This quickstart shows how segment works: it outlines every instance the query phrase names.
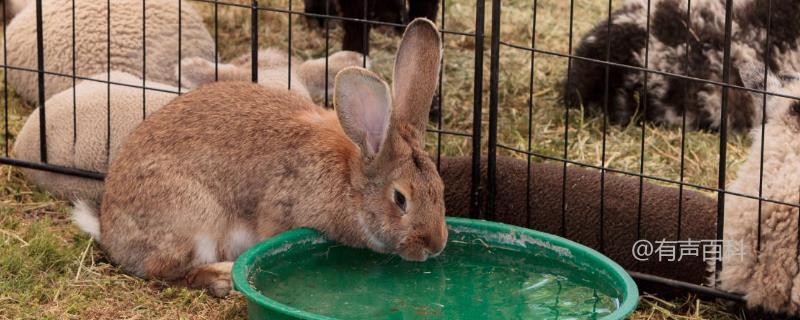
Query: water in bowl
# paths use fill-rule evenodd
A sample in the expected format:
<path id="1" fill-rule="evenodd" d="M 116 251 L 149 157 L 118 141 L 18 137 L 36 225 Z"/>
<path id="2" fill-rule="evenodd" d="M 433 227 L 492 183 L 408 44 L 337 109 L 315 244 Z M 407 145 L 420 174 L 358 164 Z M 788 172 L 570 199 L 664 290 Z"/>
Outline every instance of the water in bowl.
<path id="1" fill-rule="evenodd" d="M 271 262 L 252 276 L 251 281 L 265 296 L 288 306 L 316 314 L 342 319 L 594 319 L 612 313 L 618 306 L 617 294 L 611 289 L 594 287 L 588 280 L 587 270 L 579 270 L 562 262 L 540 256 L 522 253 L 507 249 L 479 246 L 472 243 L 451 241 L 441 255 L 424 262 L 406 262 L 396 256 L 386 255 L 335 245 L 318 247 L 309 254 Z"/>

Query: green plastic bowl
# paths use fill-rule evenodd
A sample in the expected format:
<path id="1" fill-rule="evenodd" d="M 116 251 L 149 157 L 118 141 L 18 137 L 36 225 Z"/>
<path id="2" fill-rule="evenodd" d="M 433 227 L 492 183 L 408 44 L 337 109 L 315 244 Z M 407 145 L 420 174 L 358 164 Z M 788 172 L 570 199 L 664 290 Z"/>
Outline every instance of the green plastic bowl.
<path id="1" fill-rule="evenodd" d="M 316 231 L 309 229 L 294 229 L 255 245 L 238 258 L 233 269 L 234 287 L 247 297 L 249 319 L 436 319 L 497 319 L 520 318 L 536 319 L 557 318 L 622 319 L 634 311 L 638 302 L 638 290 L 634 281 L 619 265 L 592 249 L 560 237 L 523 228 L 499 223 L 459 218 L 447 218 L 449 235 L 447 247 L 442 254 L 425 262 L 407 262 L 394 255 L 383 255 L 364 249 L 349 248 L 325 239 Z"/>

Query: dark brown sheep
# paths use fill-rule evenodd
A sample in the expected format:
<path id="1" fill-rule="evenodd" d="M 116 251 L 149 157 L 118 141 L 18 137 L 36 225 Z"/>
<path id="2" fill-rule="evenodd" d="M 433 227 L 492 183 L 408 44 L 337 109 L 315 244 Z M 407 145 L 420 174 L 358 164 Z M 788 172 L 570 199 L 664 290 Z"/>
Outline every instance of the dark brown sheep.
<path id="1" fill-rule="evenodd" d="M 405 24 L 416 18 L 423 17 L 435 22 L 438 10 L 439 0 L 409 0 L 406 8 L 406 1 L 402 0 L 305 0 L 305 12 L 315 14 L 337 16 L 356 19 L 364 19 L 399 24 Z M 353 51 L 368 55 L 369 49 L 368 37 L 372 24 L 353 21 L 343 21 L 344 35 L 342 41 L 342 50 Z M 324 19 L 316 18 L 318 25 L 322 26 Z M 403 29 L 398 27 L 398 31 Z"/>
<path id="2" fill-rule="evenodd" d="M 530 193 L 527 192 L 527 161 L 508 157 L 497 157 L 497 187 L 495 220 L 513 225 L 526 226 L 539 231 L 560 235 L 562 216 L 562 197 L 563 165 L 547 163 L 531 163 Z M 637 221 L 639 197 L 639 178 L 607 173 L 605 177 L 603 232 L 603 253 L 628 270 L 651 274 L 696 284 L 704 284 L 710 275 L 701 257 L 685 257 L 679 262 L 658 261 L 657 257 L 651 257 L 649 261 L 638 261 L 632 254 L 632 248 L 637 239 Z M 570 166 L 567 170 L 565 225 L 566 232 L 565 237 L 600 251 L 600 198 L 601 171 Z M 677 240 L 679 189 L 660 186 L 644 181 L 641 215 L 641 238 L 654 242 L 658 240 Z M 697 192 L 684 189 L 680 240 L 710 240 L 716 238 L 716 200 Z M 471 176 L 471 157 L 442 157 L 440 171 L 445 187 L 445 199 L 447 216 L 469 216 L 469 196 Z M 482 188 L 487 191 L 486 170 L 486 157 L 482 161 Z M 643 289 L 664 292 L 663 287 L 644 285 Z M 526 212 L 526 201 L 529 201 L 531 215 L 529 221 Z"/>

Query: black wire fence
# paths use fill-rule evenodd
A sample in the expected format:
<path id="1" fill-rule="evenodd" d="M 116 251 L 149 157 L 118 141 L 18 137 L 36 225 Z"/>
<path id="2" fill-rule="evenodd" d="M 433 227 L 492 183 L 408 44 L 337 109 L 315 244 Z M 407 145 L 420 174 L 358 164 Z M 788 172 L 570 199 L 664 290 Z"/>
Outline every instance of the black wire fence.
<path id="1" fill-rule="evenodd" d="M 567 53 L 537 47 L 536 29 L 538 12 L 543 6 L 536 0 L 531 0 L 533 35 L 529 46 L 502 40 L 501 29 L 503 14 L 502 0 L 475 0 L 474 31 L 449 30 L 445 20 L 449 0 L 441 0 L 438 24 L 442 37 L 459 36 L 474 40 L 474 63 L 472 73 L 472 129 L 467 132 L 448 130 L 440 117 L 429 126 L 429 132 L 436 136 L 436 159 L 441 158 L 443 137 L 456 137 L 470 140 L 472 162 L 470 196 L 470 216 L 474 218 L 494 219 L 495 195 L 499 192 L 496 179 L 498 149 L 522 155 L 528 162 L 527 188 L 531 188 L 531 163 L 535 161 L 554 161 L 563 164 L 561 235 L 566 234 L 566 217 L 567 169 L 573 165 L 599 170 L 603 181 L 607 172 L 635 177 L 639 180 L 639 220 L 641 220 L 643 184 L 648 181 L 675 185 L 682 190 L 687 187 L 717 193 L 717 240 L 722 240 L 722 236 L 726 195 L 732 194 L 762 201 L 798 207 L 797 203 L 786 203 L 753 195 L 733 193 L 725 189 L 727 179 L 726 164 L 728 152 L 728 91 L 734 89 L 789 98 L 794 97 L 731 84 L 731 43 L 733 0 L 725 0 L 725 31 L 722 82 L 650 69 L 646 62 L 642 67 L 612 62 L 610 58 L 613 47 L 607 42 L 605 59 L 595 59 L 574 55 L 573 48 L 574 0 L 569 1 L 569 38 Z M 717 186 L 711 187 L 685 182 L 682 160 L 679 180 L 645 174 L 646 125 L 641 127 L 640 160 L 638 172 L 607 167 L 606 144 L 608 121 L 603 115 L 601 165 L 572 160 L 569 156 L 570 132 L 568 124 L 563 133 L 563 155 L 555 156 L 535 151 L 530 122 L 526 134 L 527 147 L 523 149 L 501 143 L 498 139 L 498 116 L 504 109 L 500 102 L 499 90 L 502 62 L 502 50 L 518 50 L 530 53 L 530 71 L 528 119 L 532 119 L 536 103 L 534 76 L 537 57 L 542 56 L 564 59 L 567 64 L 568 76 L 575 60 L 603 65 L 605 74 L 605 108 L 609 108 L 609 72 L 615 68 L 632 70 L 644 74 L 644 87 L 647 87 L 648 75 L 654 74 L 684 81 L 719 86 L 723 90 L 718 152 L 719 156 Z M 141 86 L 111 81 L 111 77 L 101 80 L 77 75 L 74 60 L 71 75 L 46 70 L 44 49 L 42 3 L 46 0 L 35 0 L 37 35 L 37 65 L 35 69 L 9 65 L 5 54 L 2 68 L 4 72 L 5 155 L 0 158 L 0 163 L 98 180 L 104 179 L 103 173 L 56 165 L 48 163 L 45 86 L 45 76 L 70 77 L 73 87 L 80 81 L 107 82 L 110 93 L 111 84 L 140 89 L 145 95 L 148 91 L 171 92 L 160 88 L 147 87 L 144 80 Z M 209 0 L 189 0 L 204 5 L 213 6 L 213 29 L 211 33 L 215 40 L 215 79 L 219 78 L 219 10 L 224 7 L 250 10 L 251 81 L 258 81 L 260 40 L 259 14 L 265 12 L 288 15 L 288 57 L 292 56 L 292 24 L 298 16 L 323 20 L 325 53 L 331 53 L 331 33 L 335 22 L 355 22 L 363 25 L 400 27 L 404 24 L 371 20 L 365 0 L 363 17 L 348 17 L 330 14 L 336 1 L 325 1 L 325 14 L 311 13 L 300 10 L 289 0 L 288 8 L 271 7 L 263 1 L 253 0 L 248 4 Z M 14 159 L 9 154 L 9 90 L 7 78 L 10 69 L 38 74 L 38 101 L 40 128 L 40 162 L 31 162 Z M 711 288 L 650 275 L 631 272 L 637 278 L 735 300 L 742 297 Z M 108 23 L 107 52 L 97 52 L 107 56 L 107 70 L 111 72 L 111 0 L 107 0 L 109 11 L 106 18 Z M 484 93 L 484 59 L 487 55 L 485 42 L 488 35 L 489 63 L 488 104 Z M 142 79 L 144 79 L 147 64 L 146 45 L 147 20 L 142 25 Z M 481 189 L 481 156 L 487 154 L 487 174 L 488 188 Z M 600 220 L 607 219 L 602 202 L 605 197 L 604 183 L 600 182 Z M 439 85 L 438 107 L 443 109 L 442 80 L 448 71 L 443 67 Z M 111 142 L 111 96 L 109 92 L 108 135 L 108 147 Z M 489 13 L 489 35 L 485 33 L 487 19 L 486 2 L 491 5 Z M 179 23 L 176 27 L 179 40 L 184 27 Z M 178 63 L 178 89 L 183 70 Z M 570 111 L 564 109 L 565 123 L 569 123 Z M 650 11 L 648 7 L 647 26 L 650 35 Z M 142 116 L 146 114 L 146 102 L 142 100 Z M 608 0 L 609 18 L 612 11 L 612 0 Z M 368 45 L 368 33 L 364 33 L 364 47 Z M 4 27 L 4 52 L 8 51 Z M 146 0 L 142 0 L 143 17 L 146 10 Z M 73 26 L 73 58 L 76 33 Z M 603 223 L 599 223 L 600 235 L 603 236 Z M 644 89 L 644 109 L 648 100 Z M 630 231 L 640 236 L 638 228 Z M 326 94 L 324 105 L 330 105 Z M 682 213 L 679 207 L 677 214 L 679 220 Z M 683 147 L 679 159 L 684 160 Z M 533 214 L 528 206 L 526 215 Z M 483 118 L 487 110 L 489 119 Z M 607 30 L 611 32 L 610 19 Z M 73 1 L 73 25 L 75 21 Z M 182 53 L 178 50 L 179 62 Z M 184 1 L 176 0 L 181 6 Z M 766 95 L 763 102 L 766 107 Z"/>

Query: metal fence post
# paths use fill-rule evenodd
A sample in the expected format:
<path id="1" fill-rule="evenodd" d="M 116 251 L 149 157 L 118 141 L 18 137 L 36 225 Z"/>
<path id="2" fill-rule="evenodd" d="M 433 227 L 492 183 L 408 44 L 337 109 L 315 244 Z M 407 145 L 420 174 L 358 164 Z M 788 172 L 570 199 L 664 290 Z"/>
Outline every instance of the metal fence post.
<path id="1" fill-rule="evenodd" d="M 251 34 L 251 81 L 257 84 L 258 80 L 258 26 L 258 0 L 252 0 L 251 11 L 251 27 L 252 25 Z"/>
<path id="2" fill-rule="evenodd" d="M 488 148 L 487 179 L 488 189 L 485 219 L 493 220 L 495 208 L 495 196 L 497 191 L 496 174 L 497 133 L 499 67 L 499 53 L 501 17 L 501 0 L 492 0 L 491 50 L 490 71 L 489 123 Z"/>
<path id="3" fill-rule="evenodd" d="M 481 184 L 481 146 L 482 116 L 483 64 L 484 26 L 485 4 L 484 0 L 476 0 L 475 41 L 474 64 L 473 95 L 473 117 L 472 140 L 472 167 L 470 193 L 470 218 L 478 218 L 481 216 L 482 191 Z"/>
<path id="4" fill-rule="evenodd" d="M 36 8 L 37 56 L 38 86 L 38 99 L 39 115 L 40 153 L 40 161 L 43 163 L 47 163 L 46 122 L 45 95 L 44 53 L 43 34 L 42 1 L 43 0 L 36 0 L 35 3 Z"/>
<path id="5" fill-rule="evenodd" d="M 722 94 L 720 132 L 719 174 L 718 181 L 718 191 L 717 226 L 717 238 L 720 242 L 720 252 L 724 252 L 722 240 L 723 236 L 725 201 L 726 164 L 727 152 L 727 132 L 728 96 L 731 72 L 731 53 L 732 31 L 732 12 L 733 14 L 732 0 L 726 0 L 725 32 L 723 58 L 723 83 Z M 721 259 L 717 259 L 716 264 L 716 274 L 719 275 L 722 265 Z"/>

